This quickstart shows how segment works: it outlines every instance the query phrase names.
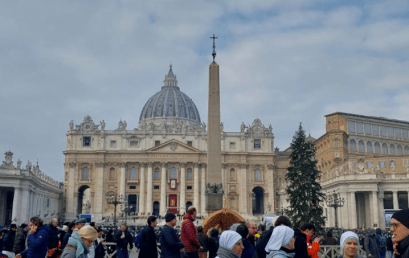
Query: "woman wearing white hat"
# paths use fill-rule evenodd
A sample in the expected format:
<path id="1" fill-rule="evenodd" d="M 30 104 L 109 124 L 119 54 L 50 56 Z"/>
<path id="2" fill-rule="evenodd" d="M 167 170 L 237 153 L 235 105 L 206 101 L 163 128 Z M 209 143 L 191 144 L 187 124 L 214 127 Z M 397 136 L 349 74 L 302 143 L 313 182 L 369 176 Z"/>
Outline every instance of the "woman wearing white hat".
<path id="1" fill-rule="evenodd" d="M 347 231 L 341 235 L 340 242 L 340 246 L 341 254 L 340 258 L 364 258 L 358 255 L 359 245 L 359 240 L 358 235 L 351 231 Z"/>
<path id="2" fill-rule="evenodd" d="M 242 237 L 236 232 L 231 230 L 227 230 L 222 233 L 219 240 L 219 248 L 217 252 L 217 257 L 215 258 L 234 258 L 241 257 L 242 251 L 244 248 L 241 239 Z"/>
<path id="3" fill-rule="evenodd" d="M 294 249 L 294 245 L 295 241 L 294 236 L 294 230 L 287 226 L 279 226 L 275 227 L 271 236 L 264 250 L 268 253 L 267 258 L 293 258 L 295 254 Z"/>

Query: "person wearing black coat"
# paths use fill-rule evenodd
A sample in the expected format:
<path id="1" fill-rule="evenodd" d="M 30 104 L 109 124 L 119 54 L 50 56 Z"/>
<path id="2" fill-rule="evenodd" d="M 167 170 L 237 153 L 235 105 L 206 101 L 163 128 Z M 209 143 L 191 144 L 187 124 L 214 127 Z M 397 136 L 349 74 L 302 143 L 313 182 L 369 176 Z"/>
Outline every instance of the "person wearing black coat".
<path id="1" fill-rule="evenodd" d="M 266 257 L 266 253 L 265 248 L 271 236 L 274 229 L 274 226 L 271 226 L 268 230 L 263 232 L 260 237 L 256 244 L 256 250 L 258 257 L 259 258 L 264 258 Z"/>
<path id="2" fill-rule="evenodd" d="M 3 250 L 5 251 L 12 252 L 13 247 L 16 234 L 16 228 L 17 230 L 16 224 L 11 224 L 9 232 L 3 237 L 4 241 Z"/>
<path id="3" fill-rule="evenodd" d="M 152 216 L 150 216 L 147 221 L 148 225 L 143 229 L 142 234 L 140 246 L 139 257 L 143 257 L 156 258 L 158 257 L 157 248 L 157 241 L 154 229 L 156 227 L 157 223 L 156 217 Z"/>
<path id="4" fill-rule="evenodd" d="M 25 241 L 26 243 L 27 230 L 28 232 L 29 227 L 27 224 L 23 223 L 17 230 L 17 233 L 15 238 L 13 247 L 13 251 L 16 255 L 24 251 L 26 248 Z"/>
<path id="5" fill-rule="evenodd" d="M 59 231 L 57 227 L 58 225 L 58 220 L 54 218 L 50 224 L 48 226 L 49 236 L 48 249 L 50 250 L 56 248 L 58 248 L 59 242 Z"/>
<path id="6" fill-rule="evenodd" d="M 133 239 L 131 234 L 127 231 L 127 227 L 125 224 L 121 225 L 121 230 L 119 230 L 115 233 L 114 238 L 114 242 L 116 242 L 117 253 L 117 257 L 120 258 L 127 258 L 129 257 L 128 250 L 128 244 L 130 249 L 134 248 L 133 247 Z"/>
<path id="7" fill-rule="evenodd" d="M 178 237 L 175 229 L 173 229 L 176 224 L 176 215 L 173 213 L 169 213 L 165 215 L 166 225 L 162 228 L 160 236 L 161 250 L 161 257 L 172 258 L 177 258 L 181 257 L 181 250 L 183 253 L 184 249 L 184 245 Z"/>
<path id="8" fill-rule="evenodd" d="M 61 244 L 61 249 L 64 249 L 68 242 L 68 241 L 72 234 L 74 229 L 75 229 L 75 223 L 73 222 L 71 222 L 68 227 L 69 227 L 69 228 L 65 235 L 64 236 L 63 240 Z"/>
<path id="9" fill-rule="evenodd" d="M 217 256 L 217 252 L 219 248 L 219 233 L 218 229 L 214 228 L 211 228 L 208 232 L 208 240 L 207 245 L 209 252 L 209 258 L 214 258 Z"/>
<path id="10" fill-rule="evenodd" d="M 294 244 L 295 250 L 294 248 L 295 252 L 294 258 L 308 258 L 307 241 L 307 239 L 306 234 L 302 233 L 300 230 L 296 229 L 295 231 L 294 229 L 295 246 Z"/>

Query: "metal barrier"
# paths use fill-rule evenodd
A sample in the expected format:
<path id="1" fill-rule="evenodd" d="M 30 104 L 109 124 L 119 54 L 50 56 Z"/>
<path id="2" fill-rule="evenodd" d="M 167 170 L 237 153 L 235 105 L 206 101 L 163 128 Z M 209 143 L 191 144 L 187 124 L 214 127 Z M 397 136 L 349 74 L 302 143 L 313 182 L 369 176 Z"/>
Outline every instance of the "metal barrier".
<path id="1" fill-rule="evenodd" d="M 103 242 L 103 244 L 105 252 L 105 258 L 111 258 L 115 256 L 117 252 L 116 247 L 116 243 L 112 242 Z M 107 250 L 109 246 L 114 246 L 114 249 L 112 253 L 108 253 L 108 251 Z M 160 243 L 157 243 L 158 254 L 160 258 L 161 251 L 160 247 Z M 133 251 L 135 254 L 139 254 L 135 246 L 131 251 L 130 253 L 131 255 Z"/>
<path id="2" fill-rule="evenodd" d="M 320 258 L 337 258 L 341 256 L 340 246 L 338 245 L 320 245 L 320 250 L 318 254 Z M 366 253 L 361 246 L 360 248 L 359 246 L 358 255 L 361 256 L 366 257 Z"/>

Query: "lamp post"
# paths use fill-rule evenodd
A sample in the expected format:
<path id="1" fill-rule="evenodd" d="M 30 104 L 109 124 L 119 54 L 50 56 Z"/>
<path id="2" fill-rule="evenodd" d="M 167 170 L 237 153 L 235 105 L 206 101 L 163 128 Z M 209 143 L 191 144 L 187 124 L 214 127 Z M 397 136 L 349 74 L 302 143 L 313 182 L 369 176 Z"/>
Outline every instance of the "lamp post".
<path id="1" fill-rule="evenodd" d="M 343 207 L 345 201 L 344 198 L 340 199 L 336 197 L 329 197 L 326 201 L 327 206 L 329 207 L 333 207 L 335 210 L 335 227 L 338 228 L 338 223 L 337 208 L 342 207 Z"/>
<path id="2" fill-rule="evenodd" d="M 121 195 L 116 195 L 116 194 L 114 195 L 107 195 L 106 197 L 108 204 L 113 204 L 115 208 L 114 209 L 114 226 L 116 226 L 116 207 L 119 203 L 120 204 L 124 203 L 125 199 L 125 196 Z"/>
<path id="3" fill-rule="evenodd" d="M 281 209 L 279 208 L 276 209 L 277 213 L 282 215 L 280 216 L 283 216 L 287 211 L 288 210 L 282 207 Z"/>
<path id="4" fill-rule="evenodd" d="M 129 212 L 133 209 L 133 206 L 132 205 L 128 205 L 128 203 L 126 200 L 125 202 L 122 206 L 121 204 L 121 211 L 125 213 L 125 224 L 127 224 L 127 216 Z"/>

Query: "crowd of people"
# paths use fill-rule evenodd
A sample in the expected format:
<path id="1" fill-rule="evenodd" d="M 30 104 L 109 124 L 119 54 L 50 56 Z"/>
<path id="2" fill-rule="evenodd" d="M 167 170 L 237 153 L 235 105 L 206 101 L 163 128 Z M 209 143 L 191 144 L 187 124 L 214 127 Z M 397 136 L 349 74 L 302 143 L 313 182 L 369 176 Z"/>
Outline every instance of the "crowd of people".
<path id="1" fill-rule="evenodd" d="M 238 257 L 247 258 L 319 258 L 320 245 L 340 246 L 340 258 L 363 258 L 358 254 L 361 246 L 364 250 L 367 258 L 409 258 L 409 209 L 400 210 L 393 215 L 391 221 L 391 228 L 383 232 L 379 229 L 354 230 L 329 229 L 323 237 L 321 231 L 317 232 L 313 223 L 308 222 L 295 229 L 287 216 L 280 216 L 266 228 L 258 228 L 255 222 L 241 222 L 232 225 L 228 231 L 217 227 L 210 228 L 205 233 L 203 227 L 194 225 L 197 212 L 194 207 L 190 207 L 184 216 L 180 229 L 176 227 L 177 216 L 173 213 L 168 213 L 165 217 L 166 224 L 158 230 L 156 216 L 150 216 L 147 220 L 147 225 L 143 230 L 130 232 L 126 225 L 121 225 L 119 230 L 106 232 L 94 223 L 86 224 L 86 219 L 78 219 L 72 222 L 68 222 L 60 227 L 56 218 L 50 224 L 44 225 L 42 219 L 38 217 L 31 217 L 29 225 L 23 224 L 18 227 L 12 224 L 9 230 L 1 230 L 0 235 L 0 256 L 11 258 L 101 258 L 108 252 L 119 258 L 129 258 L 129 253 L 134 247 L 138 249 L 139 257 L 155 258 L 160 257 L 179 258 L 183 257 L 194 258 L 234 258 Z M 104 242 L 115 243 L 107 247 Z M 328 257 L 335 258 L 331 252 Z"/>

